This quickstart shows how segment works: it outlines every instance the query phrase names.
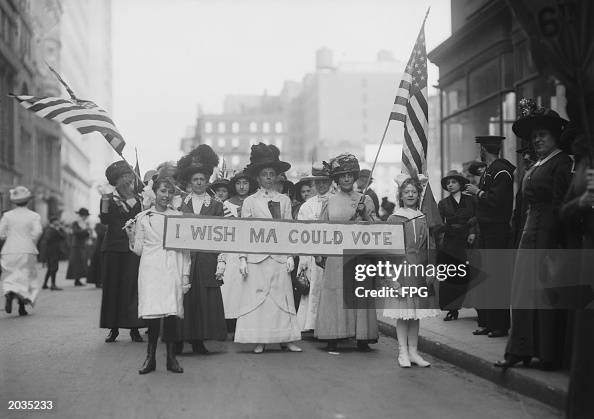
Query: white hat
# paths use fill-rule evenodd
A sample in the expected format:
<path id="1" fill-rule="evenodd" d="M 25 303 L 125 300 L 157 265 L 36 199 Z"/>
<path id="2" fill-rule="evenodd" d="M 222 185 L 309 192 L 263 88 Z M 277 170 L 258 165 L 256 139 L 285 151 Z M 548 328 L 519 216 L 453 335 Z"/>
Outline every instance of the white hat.
<path id="1" fill-rule="evenodd" d="M 31 199 L 32 195 L 29 189 L 23 186 L 18 186 L 9 190 L 9 198 L 11 202 L 17 204 L 21 203 L 26 202 Z"/>

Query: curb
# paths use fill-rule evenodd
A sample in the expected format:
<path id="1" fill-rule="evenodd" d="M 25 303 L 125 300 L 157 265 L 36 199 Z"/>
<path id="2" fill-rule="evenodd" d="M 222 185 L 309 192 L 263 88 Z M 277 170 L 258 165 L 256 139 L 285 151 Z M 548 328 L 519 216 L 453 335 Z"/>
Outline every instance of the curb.
<path id="1" fill-rule="evenodd" d="M 500 386 L 536 400 L 561 410 L 565 409 L 567 397 L 567 389 L 549 386 L 542 382 L 526 375 L 519 370 L 509 369 L 505 372 L 494 366 L 491 362 L 437 341 L 420 335 L 419 340 L 419 350 L 463 369 L 471 373 L 494 383 Z M 378 320 L 379 330 L 384 334 L 396 340 L 396 328 L 392 325 Z"/>

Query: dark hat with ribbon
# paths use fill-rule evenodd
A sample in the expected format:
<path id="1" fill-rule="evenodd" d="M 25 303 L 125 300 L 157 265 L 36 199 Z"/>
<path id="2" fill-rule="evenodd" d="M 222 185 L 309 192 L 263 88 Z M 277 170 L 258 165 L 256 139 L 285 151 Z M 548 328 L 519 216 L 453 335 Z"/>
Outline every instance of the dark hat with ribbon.
<path id="1" fill-rule="evenodd" d="M 132 168 L 127 162 L 123 160 L 119 160 L 111 164 L 106 168 L 105 175 L 110 185 L 115 186 L 118 180 L 122 175 L 127 174 L 132 174 L 134 173 Z"/>
<path id="2" fill-rule="evenodd" d="M 250 176 L 245 170 L 243 170 L 235 174 L 234 175 L 229 181 L 231 185 L 235 188 L 235 185 L 240 179 L 244 179 L 248 181 L 250 186 L 249 187 L 249 192 L 250 194 L 254 192 L 258 189 L 258 184 L 254 177 Z M 236 192 L 235 190 L 234 193 Z"/>
<path id="3" fill-rule="evenodd" d="M 87 208 L 82 207 L 77 211 L 75 213 L 81 216 L 89 216 L 90 214 Z"/>
<path id="4" fill-rule="evenodd" d="M 331 159 L 329 163 L 328 163 L 330 175 L 333 178 L 343 174 L 351 173 L 358 176 L 360 172 L 360 168 L 359 163 L 357 159 L 353 154 L 347 153 L 343 153 Z"/>
<path id="5" fill-rule="evenodd" d="M 468 168 L 468 172 L 473 175 L 476 176 L 481 176 L 481 169 L 487 168 L 487 164 L 483 162 L 478 161 L 474 161 L 469 164 Z"/>
<path id="6" fill-rule="evenodd" d="M 211 183 L 210 187 L 215 193 L 218 188 L 226 188 L 228 193 L 229 197 L 235 194 L 236 191 L 230 181 L 226 179 L 218 179 Z"/>
<path id="7" fill-rule="evenodd" d="M 257 176 L 262 169 L 267 168 L 272 168 L 279 174 L 287 171 L 291 167 L 290 163 L 279 160 L 280 151 L 275 145 L 267 145 L 261 142 L 257 144 L 251 146 L 250 162 L 245 169 L 251 176 Z"/>
<path id="8" fill-rule="evenodd" d="M 202 173 L 209 179 L 213 172 L 215 167 L 219 165 L 219 158 L 212 148 L 206 144 L 200 144 L 200 145 L 181 158 L 177 163 L 177 169 L 175 172 L 174 178 L 178 181 L 187 184 L 195 173 Z"/>
<path id="9" fill-rule="evenodd" d="M 519 102 L 520 117 L 513 123 L 512 128 L 513 132 L 519 137 L 525 140 L 529 141 L 531 136 L 532 130 L 536 128 L 542 128 L 550 130 L 556 136 L 558 140 L 563 130 L 569 122 L 561 117 L 556 111 L 537 106 L 536 102 L 532 99 L 522 98 Z"/>
<path id="10" fill-rule="evenodd" d="M 469 183 L 469 180 L 462 174 L 456 170 L 449 170 L 451 171 L 447 172 L 446 176 L 441 179 L 441 184 L 443 189 L 447 191 L 447 183 L 449 179 L 454 179 L 458 181 L 461 187 Z"/>

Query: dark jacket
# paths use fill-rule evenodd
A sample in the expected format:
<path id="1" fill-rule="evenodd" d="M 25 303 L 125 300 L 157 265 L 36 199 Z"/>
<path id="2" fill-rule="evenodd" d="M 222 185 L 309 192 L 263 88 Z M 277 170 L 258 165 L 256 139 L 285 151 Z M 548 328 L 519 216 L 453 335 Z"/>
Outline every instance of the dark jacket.
<path id="1" fill-rule="evenodd" d="M 102 252 L 110 251 L 111 252 L 130 252 L 128 236 L 123 228 L 126 222 L 136 216 L 141 210 L 141 204 L 139 199 L 137 199 L 135 205 L 131 207 L 117 196 L 109 193 L 109 203 L 107 213 L 100 212 L 100 221 L 108 227 L 101 247 Z"/>
<path id="2" fill-rule="evenodd" d="M 469 234 L 478 234 L 476 214 L 477 204 L 476 198 L 468 195 L 462 194 L 459 204 L 451 195 L 441 200 L 438 205 L 440 216 L 444 223 L 443 231 L 444 235 L 441 248 L 446 251 L 454 252 L 455 255 L 467 247 L 467 239 Z"/>
<path id="3" fill-rule="evenodd" d="M 484 192 L 479 194 L 477 210 L 477 217 L 479 224 L 509 224 L 512 214 L 514 199 L 513 191 L 515 166 L 505 159 L 495 159 L 486 169 L 478 185 L 479 189 Z"/>

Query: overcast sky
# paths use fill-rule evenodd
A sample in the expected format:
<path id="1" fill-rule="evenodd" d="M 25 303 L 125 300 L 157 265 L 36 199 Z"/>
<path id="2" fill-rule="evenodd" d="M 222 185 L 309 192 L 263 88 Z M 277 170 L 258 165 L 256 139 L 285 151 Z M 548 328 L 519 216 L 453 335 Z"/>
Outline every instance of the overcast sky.
<path id="1" fill-rule="evenodd" d="M 114 0 L 113 5 L 113 75 L 114 119 L 128 144 L 124 155 L 133 158 L 134 146 L 138 147 L 141 169 L 145 171 L 165 160 L 175 160 L 180 156 L 179 141 L 196 119 L 197 107 L 200 103 L 205 112 L 220 112 L 225 94 L 259 94 L 266 90 L 271 94 L 278 94 L 285 80 L 301 81 L 305 74 L 314 70 L 316 49 L 324 46 L 333 49 L 335 61 L 374 61 L 378 50 L 390 50 L 398 61 L 407 62 L 427 7 L 432 7 L 425 27 L 428 51 L 447 38 L 451 32 L 449 0 L 155 0 Z M 437 70 L 432 68 L 429 75 L 429 85 L 437 84 Z"/>

